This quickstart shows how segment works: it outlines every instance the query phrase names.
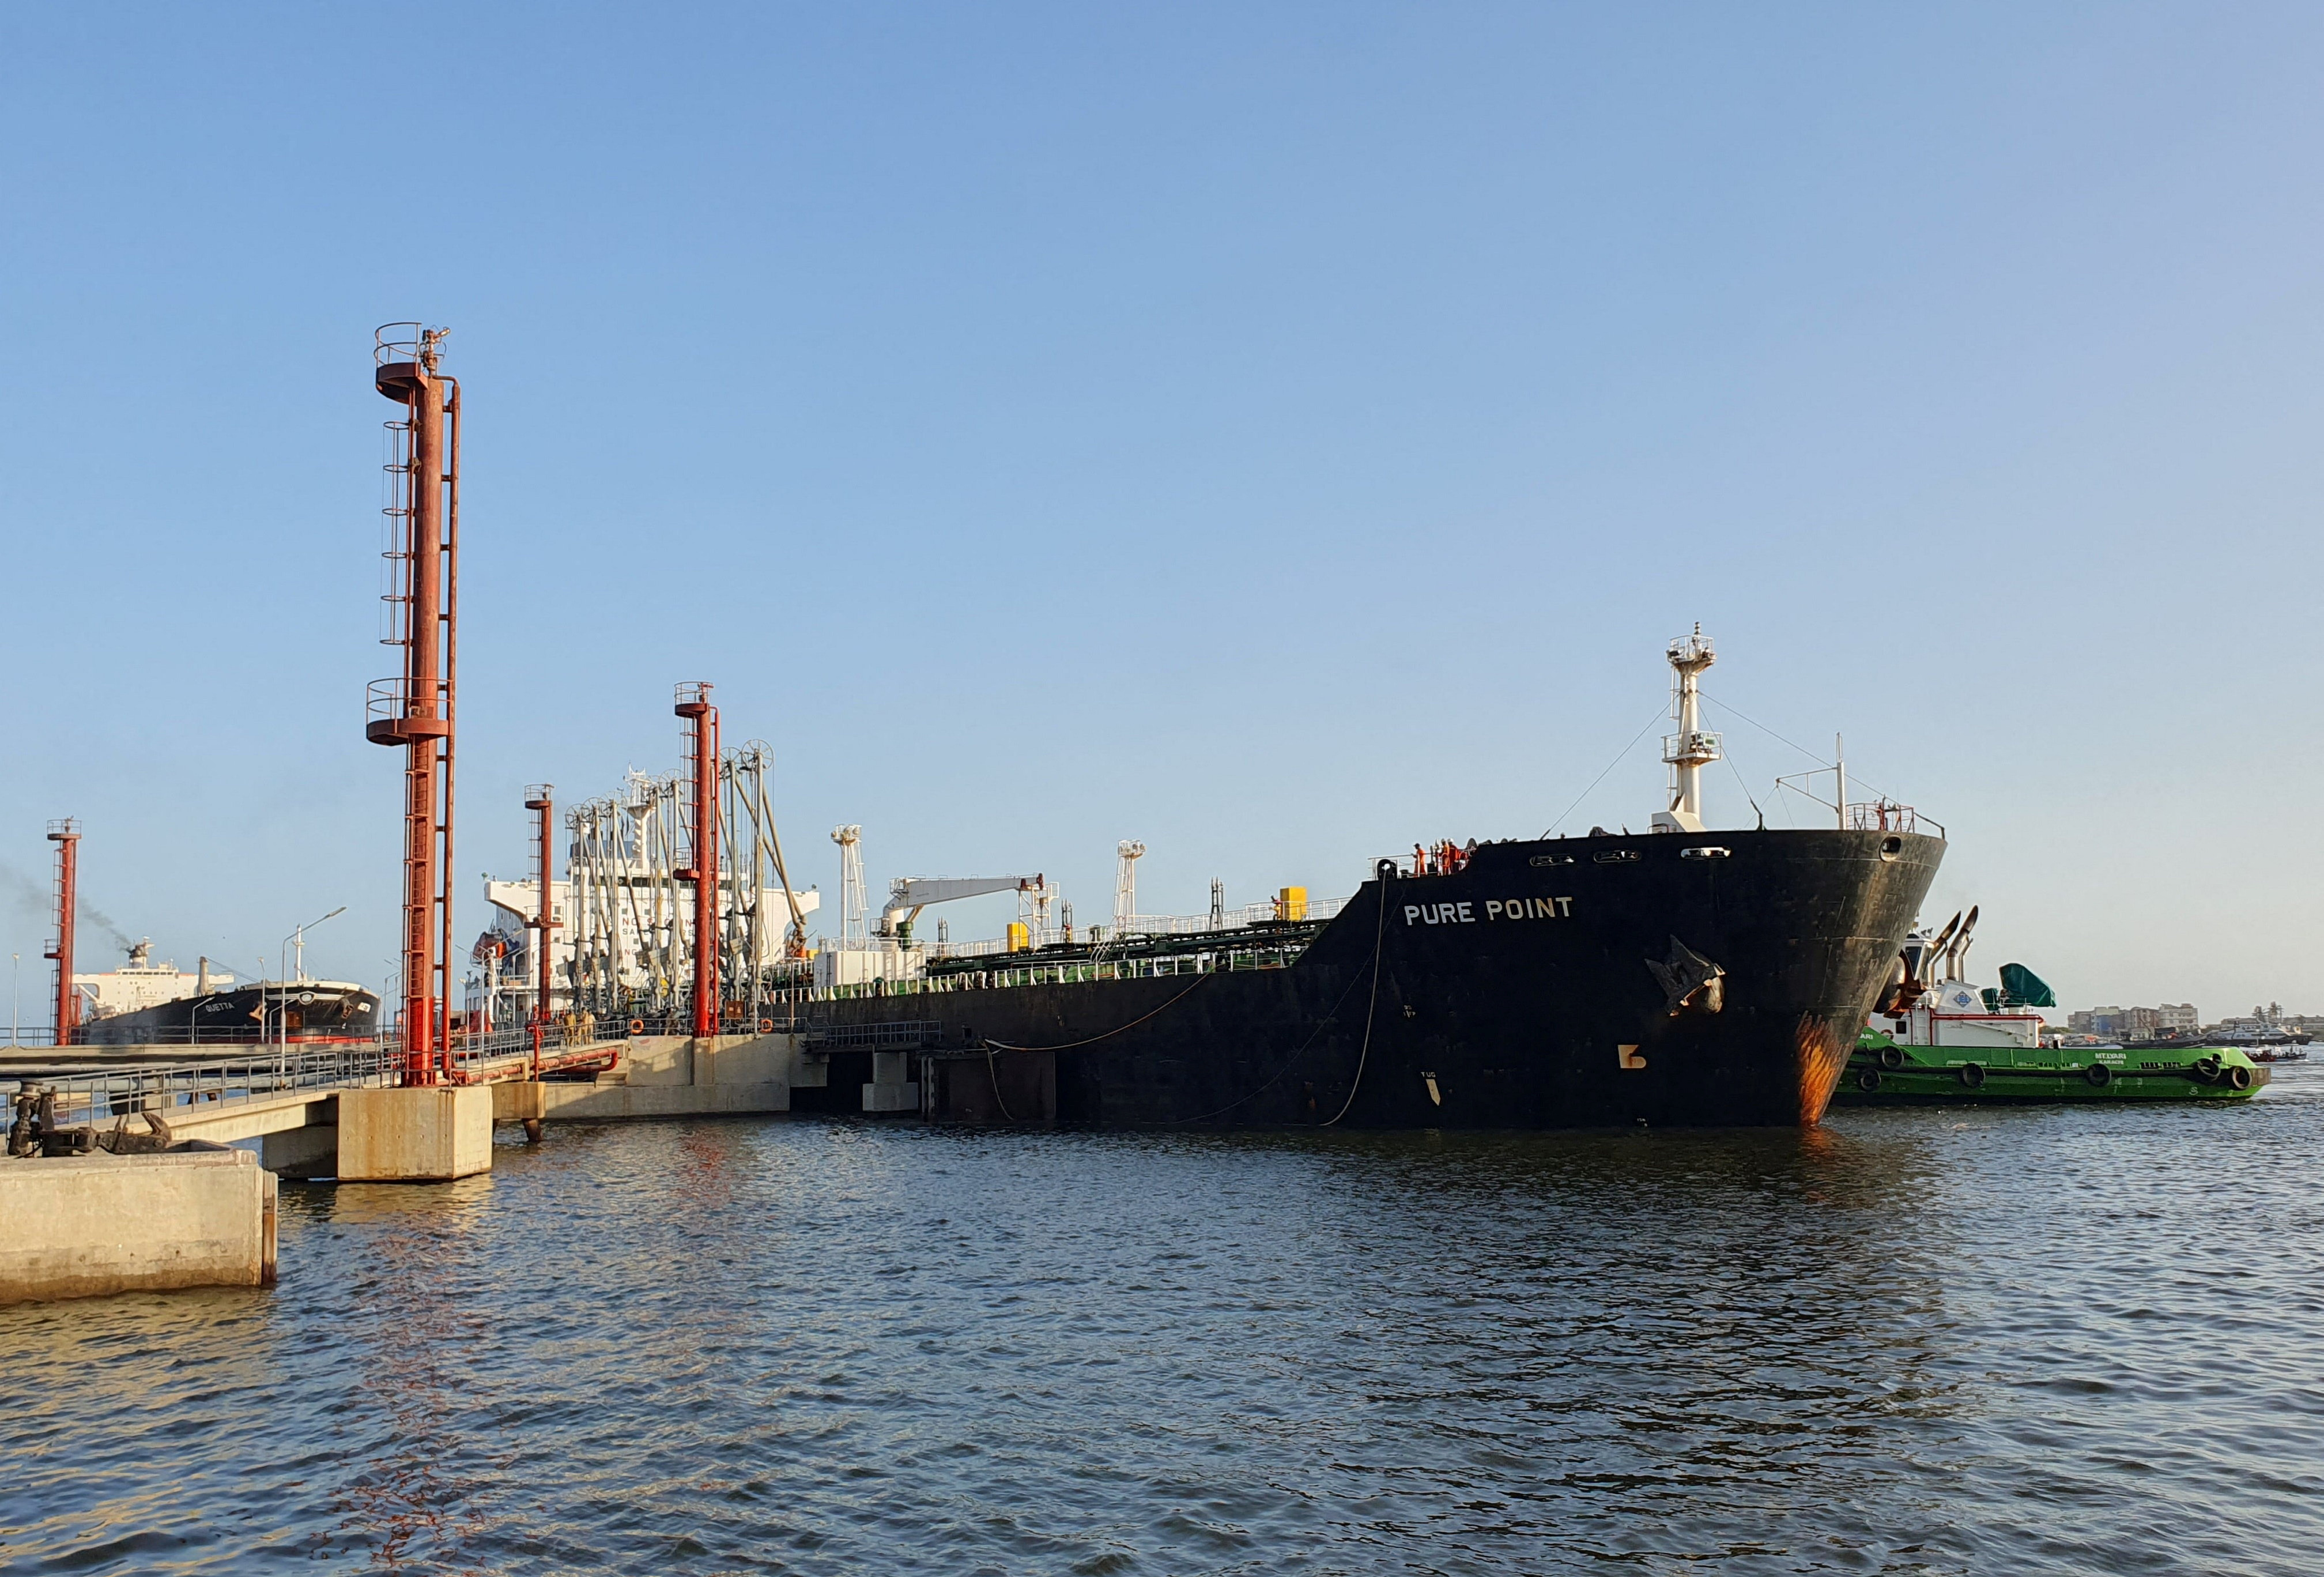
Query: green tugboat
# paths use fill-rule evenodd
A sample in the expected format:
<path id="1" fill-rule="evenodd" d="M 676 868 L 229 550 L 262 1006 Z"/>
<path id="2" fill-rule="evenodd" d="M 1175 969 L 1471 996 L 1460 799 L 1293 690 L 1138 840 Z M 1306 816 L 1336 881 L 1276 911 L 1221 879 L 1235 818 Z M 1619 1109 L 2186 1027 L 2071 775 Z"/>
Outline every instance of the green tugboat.
<path id="1" fill-rule="evenodd" d="M 1975 908 L 1934 936 L 1918 928 L 1908 937 L 1874 1015 L 1861 1034 L 1833 1098 L 1840 1105 L 2247 1099 L 2269 1081 L 2270 1072 L 2240 1048 L 2186 1042 L 2135 1042 L 2128 1046 L 2065 1046 L 2045 1034 L 2040 1008 L 2055 1006 L 2054 996 L 2040 978 L 2020 964 L 2004 964 L 1999 988 L 1973 988 L 1963 977 L 1977 917 Z"/>

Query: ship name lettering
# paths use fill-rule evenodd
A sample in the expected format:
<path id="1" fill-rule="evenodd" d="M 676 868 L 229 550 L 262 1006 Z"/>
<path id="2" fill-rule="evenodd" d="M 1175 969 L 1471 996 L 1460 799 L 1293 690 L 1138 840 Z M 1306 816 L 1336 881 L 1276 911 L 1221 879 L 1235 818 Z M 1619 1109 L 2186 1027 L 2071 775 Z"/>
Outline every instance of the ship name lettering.
<path id="1" fill-rule="evenodd" d="M 1409 926 L 1476 923 L 1480 921 L 1570 918 L 1573 899 L 1566 897 L 1483 900 L 1484 914 L 1479 916 L 1473 900 L 1404 905 L 1405 923 Z"/>

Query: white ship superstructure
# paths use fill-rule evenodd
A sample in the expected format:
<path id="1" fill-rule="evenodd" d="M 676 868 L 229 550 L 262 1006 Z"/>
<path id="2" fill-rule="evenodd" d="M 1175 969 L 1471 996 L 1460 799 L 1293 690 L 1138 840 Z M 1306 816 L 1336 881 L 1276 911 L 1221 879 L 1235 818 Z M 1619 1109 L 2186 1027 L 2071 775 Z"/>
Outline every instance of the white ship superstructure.
<path id="1" fill-rule="evenodd" d="M 1965 918 L 1959 914 L 1938 934 L 1916 927 L 1904 942 L 1889 984 L 1868 1025 L 1905 1046 L 1949 1047 L 2036 1047 L 2042 1044 L 2045 1023 L 2036 1003 L 2015 1001 L 2008 992 L 2013 973 L 2037 985 L 2040 1006 L 2052 1002 L 2048 988 L 2017 964 L 2005 967 L 2002 988 L 1990 991 L 1969 983 L 1967 961 L 1979 914 L 1973 906 Z"/>
<path id="2" fill-rule="evenodd" d="M 90 1019 L 113 1017 L 233 987 L 234 974 L 212 969 L 204 956 L 194 972 L 181 971 L 173 961 L 157 965 L 152 962 L 152 945 L 149 938 L 141 940 L 127 950 L 127 964 L 115 972 L 74 974 L 73 988 L 82 995 L 84 1017 Z"/>

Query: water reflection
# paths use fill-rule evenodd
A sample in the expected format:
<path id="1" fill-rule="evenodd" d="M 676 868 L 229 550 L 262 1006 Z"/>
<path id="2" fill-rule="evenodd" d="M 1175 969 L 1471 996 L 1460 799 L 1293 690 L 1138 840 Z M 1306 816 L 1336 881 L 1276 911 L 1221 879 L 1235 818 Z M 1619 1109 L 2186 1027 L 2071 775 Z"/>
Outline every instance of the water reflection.
<path id="1" fill-rule="evenodd" d="M 0 1311 L 0 1342 L 23 1401 L 0 1424 L 14 1480 L 0 1484 L 0 1568 L 68 1561 L 92 1571 L 234 1571 L 295 1556 L 325 1570 L 954 1572 L 1767 1571 L 2301 1571 L 2324 1526 L 2310 1273 L 2324 1229 L 2297 1194 L 2221 1190 L 2222 1177 L 2290 1175 L 2309 1151 L 2313 1088 L 2293 1077 L 2246 1111 L 1856 1112 L 1809 1134 L 1636 1132 L 1571 1136 L 980 1133 L 862 1122 L 726 1121 L 554 1129 L 541 1148 L 503 1147 L 492 1178 L 429 1188 L 290 1188 L 278 1290 Z"/>

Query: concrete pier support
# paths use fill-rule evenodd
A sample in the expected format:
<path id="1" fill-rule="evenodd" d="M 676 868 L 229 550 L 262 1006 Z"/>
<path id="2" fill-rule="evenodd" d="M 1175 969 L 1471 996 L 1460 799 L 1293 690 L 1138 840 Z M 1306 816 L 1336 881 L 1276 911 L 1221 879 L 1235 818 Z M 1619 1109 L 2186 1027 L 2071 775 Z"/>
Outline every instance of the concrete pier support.
<path id="1" fill-rule="evenodd" d="M 920 1108 L 920 1084 L 909 1079 L 909 1066 L 913 1054 L 900 1050 L 872 1054 L 872 1081 L 862 1084 L 862 1111 L 867 1113 L 918 1112 Z"/>
<path id="2" fill-rule="evenodd" d="M 489 1171 L 492 1165 L 492 1130 L 494 1099 L 491 1087 L 440 1085 L 411 1088 L 347 1090 L 339 1094 L 337 1176 L 342 1181 L 445 1181 Z"/>
<path id="3" fill-rule="evenodd" d="M 261 1139 L 261 1165 L 277 1176 L 300 1180 L 330 1177 L 337 1175 L 338 1130 L 336 1125 L 313 1125 L 267 1133 Z"/>
<path id="4" fill-rule="evenodd" d="M 524 1125 L 530 1137 L 539 1123 L 550 1122 L 788 1112 L 795 1067 L 802 1057 L 797 1037 L 770 1034 L 697 1039 L 677 1037 L 636 1037 L 620 1043 L 616 1065 L 590 1083 L 514 1080 L 492 1085 L 494 1120 Z"/>
<path id="5" fill-rule="evenodd" d="M 146 1156 L 93 1155 L 0 1162 L 0 1304 L 79 1297 L 143 1289 L 263 1286 L 275 1280 L 277 1182 L 248 1151 L 208 1147 Z"/>

